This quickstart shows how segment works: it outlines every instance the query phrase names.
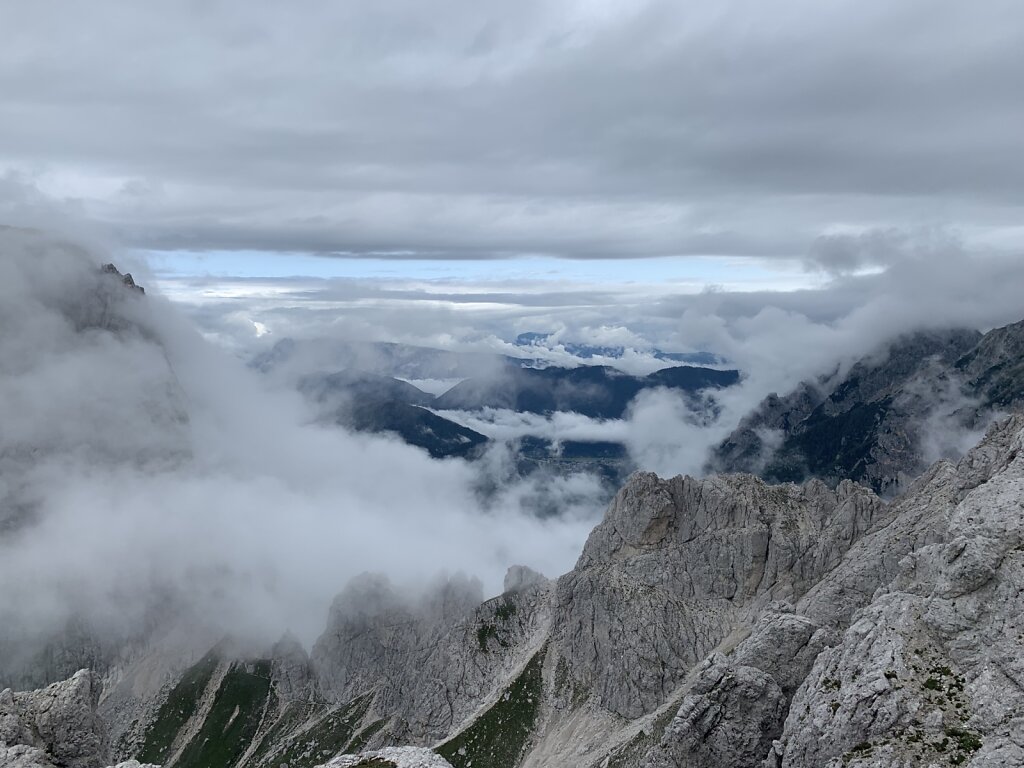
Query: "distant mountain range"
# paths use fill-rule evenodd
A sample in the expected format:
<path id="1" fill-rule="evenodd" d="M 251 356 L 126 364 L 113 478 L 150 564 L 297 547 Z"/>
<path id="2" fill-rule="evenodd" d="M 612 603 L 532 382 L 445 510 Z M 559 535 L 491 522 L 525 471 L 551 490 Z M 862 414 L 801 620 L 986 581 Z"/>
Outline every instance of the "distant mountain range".
<path id="1" fill-rule="evenodd" d="M 892 492 L 938 458 L 958 456 L 997 414 L 1024 405 L 1024 321 L 986 333 L 961 329 L 912 333 L 901 338 L 880 353 L 859 362 L 846 373 L 803 383 L 785 395 L 770 394 L 713 452 L 707 471 L 756 473 L 771 481 L 802 481 L 813 476 L 827 480 L 852 479 L 881 492 Z"/>
<path id="2" fill-rule="evenodd" d="M 299 379 L 298 388 L 316 406 L 323 419 L 359 431 L 396 434 L 407 443 L 422 448 L 436 458 L 455 456 L 472 459 L 489 440 L 486 436 L 433 411 L 479 411 L 490 408 L 544 415 L 560 412 L 573 412 L 597 419 L 623 418 L 630 402 L 643 390 L 662 387 L 688 393 L 730 386 L 740 379 L 737 371 L 685 366 L 667 368 L 645 377 L 631 376 L 606 366 L 527 368 L 507 362 L 485 376 L 465 379 L 437 398 L 400 379 L 357 370 L 310 374 Z M 578 441 L 558 444 L 532 437 L 517 444 L 525 470 L 545 464 L 562 470 L 586 468 L 617 482 L 631 469 L 624 446 L 618 443 Z"/>
<path id="3" fill-rule="evenodd" d="M 592 418 L 615 419 L 623 417 L 630 402 L 643 390 L 661 387 L 692 393 L 705 389 L 731 386 L 739 380 L 739 371 L 687 366 L 671 367 L 643 377 L 631 376 L 608 366 L 582 366 L 570 369 L 553 367 L 538 369 L 507 366 L 499 375 L 463 381 L 435 400 L 434 407 L 443 410 L 479 410 L 485 408 L 500 408 L 539 414 L 558 412 L 575 412 Z"/>
<path id="4" fill-rule="evenodd" d="M 626 346 L 596 345 L 566 341 L 552 342 L 553 333 L 526 332 L 518 335 L 515 340 L 516 345 L 524 348 L 539 347 L 546 349 L 560 347 L 570 355 L 584 360 L 599 357 L 614 359 L 621 359 L 626 353 Z M 698 365 L 714 365 L 722 362 L 715 354 L 703 351 L 676 353 L 666 352 L 656 348 L 649 350 L 638 350 L 660 360 Z"/>
<path id="5" fill-rule="evenodd" d="M 435 458 L 454 457 L 473 458 L 488 441 L 486 436 L 423 408 L 434 401 L 434 397 L 404 381 L 361 371 L 348 370 L 327 374 L 314 374 L 303 377 L 299 383 L 299 390 L 319 407 L 326 420 L 353 430 L 364 432 L 397 434 L 405 443 L 422 448 Z"/>

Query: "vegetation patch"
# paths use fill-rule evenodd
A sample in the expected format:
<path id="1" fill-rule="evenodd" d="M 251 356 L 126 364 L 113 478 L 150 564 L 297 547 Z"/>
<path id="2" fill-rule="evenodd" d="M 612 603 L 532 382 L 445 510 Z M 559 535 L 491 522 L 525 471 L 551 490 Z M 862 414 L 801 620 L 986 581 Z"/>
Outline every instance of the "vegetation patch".
<path id="1" fill-rule="evenodd" d="M 163 764 L 169 756 L 175 740 L 181 730 L 195 713 L 199 702 L 214 673 L 219 662 L 218 654 L 212 649 L 198 662 L 187 670 L 180 680 L 172 689 L 167 699 L 158 711 L 155 718 L 146 731 L 141 749 L 137 757 L 140 762 L 147 763 Z"/>
<path id="2" fill-rule="evenodd" d="M 227 768 L 235 764 L 245 752 L 256 735 L 265 714 L 274 703 L 275 698 L 271 689 L 271 663 L 268 659 L 254 662 L 233 664 L 220 685 L 209 713 L 200 731 L 186 747 L 175 764 L 177 768 Z"/>
<path id="3" fill-rule="evenodd" d="M 493 624 L 483 623 L 477 628 L 477 638 L 480 651 L 484 653 L 488 653 L 488 639 L 493 638 L 497 641 L 497 629 Z"/>
<path id="4" fill-rule="evenodd" d="M 533 656 L 523 671 L 505 691 L 496 703 L 461 733 L 439 746 L 436 751 L 457 768 L 514 768 L 520 761 L 534 727 L 540 704 L 542 689 L 542 670 L 546 647 Z"/>
<path id="5" fill-rule="evenodd" d="M 974 752 L 980 750 L 982 746 L 982 742 L 979 735 L 973 733 L 959 728 L 948 728 L 945 732 L 946 736 L 953 741 L 956 748 L 965 752 Z"/>
<path id="6" fill-rule="evenodd" d="M 502 621 L 506 621 L 516 614 L 517 608 L 514 602 L 510 599 L 506 598 L 502 603 L 497 606 L 494 614 L 497 619 Z"/>

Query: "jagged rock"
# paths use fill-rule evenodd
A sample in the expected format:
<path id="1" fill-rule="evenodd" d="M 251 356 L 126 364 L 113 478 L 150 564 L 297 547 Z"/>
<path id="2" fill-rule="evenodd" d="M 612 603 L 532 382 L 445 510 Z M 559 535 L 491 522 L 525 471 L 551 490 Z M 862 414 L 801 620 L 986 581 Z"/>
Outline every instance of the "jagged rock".
<path id="1" fill-rule="evenodd" d="M 435 753 L 427 749 L 412 747 L 392 747 L 376 751 L 366 752 L 356 755 L 342 755 L 334 758 L 330 761 L 317 767 L 318 768 L 452 768 L 450 763 Z"/>
<path id="2" fill-rule="evenodd" d="M 418 745 L 440 739 L 474 713 L 532 654 L 547 628 L 550 584 L 545 581 L 483 602 L 479 582 L 461 575 L 439 581 L 415 602 L 398 594 L 384 577 L 365 575 L 351 583 L 334 602 L 326 631 L 315 644 L 312 656 L 322 691 L 333 701 L 345 702 L 373 690 L 373 710 L 393 719 L 390 735 Z"/>
<path id="3" fill-rule="evenodd" d="M 121 280 L 122 284 L 129 288 L 144 294 L 145 290 L 142 286 L 138 286 L 130 273 L 121 273 L 113 263 L 107 263 L 101 266 L 101 271 L 105 274 L 112 275 Z"/>
<path id="4" fill-rule="evenodd" d="M 23 744 L 16 744 L 12 746 L 8 746 L 0 739 L 0 765 L 4 768 L 57 768 L 44 750 Z"/>
<path id="5" fill-rule="evenodd" d="M 1024 419 L 1017 417 L 1000 426 L 953 471 L 940 472 L 917 490 L 924 493 L 937 482 L 953 497 L 953 509 L 936 511 L 947 516 L 948 526 L 940 540 L 917 547 L 900 561 L 898 571 L 846 630 L 840 644 L 822 653 L 794 699 L 783 735 L 775 749 L 782 766 L 831 765 L 1019 765 L 1024 740 L 1024 588 L 1024 555 L 1021 548 L 1024 525 Z M 864 540 L 860 557 L 878 556 L 876 536 Z M 919 524 L 928 526 L 930 521 L 915 516 Z"/>
<path id="6" fill-rule="evenodd" d="M 671 768 L 675 766 L 742 766 L 758 764 L 781 732 L 790 700 L 829 638 L 829 633 L 807 618 L 793 614 L 791 606 L 776 604 L 760 618 L 750 634 L 728 656 L 716 651 L 696 667 L 694 680 L 686 685 L 682 704 L 664 732 L 659 743 L 646 754 L 640 764 L 644 768 Z"/>
<path id="7" fill-rule="evenodd" d="M 840 560 L 848 547 L 886 513 L 886 505 L 871 492 L 847 482 L 834 491 L 815 480 L 803 486 L 769 486 L 753 476 L 660 479 L 649 473 L 636 473 L 611 504 L 603 522 L 592 532 L 575 570 L 557 581 L 555 619 L 559 641 L 556 646 L 576 683 L 595 692 L 602 706 L 629 719 L 654 711 L 681 682 L 689 669 L 712 651 L 749 613 L 776 600 L 796 600 Z"/>
<path id="8" fill-rule="evenodd" d="M 318 692 L 314 672 L 308 655 L 298 639 L 287 633 L 271 649 L 272 672 L 277 696 L 286 701 L 314 701 Z"/>
<path id="9" fill-rule="evenodd" d="M 513 565 L 508 568 L 504 580 L 503 586 L 504 592 L 513 592 L 522 590 L 531 587 L 543 584 L 548 581 L 542 574 L 526 566 L 520 565 Z"/>
<path id="10" fill-rule="evenodd" d="M 739 766 L 752 765 L 764 755 L 771 746 L 772 736 L 785 717 L 786 703 L 785 696 L 773 678 L 758 668 L 730 664 L 722 656 L 712 655 L 700 667 L 697 676 L 679 711 L 667 728 L 658 749 L 647 756 L 642 764 L 647 768 L 698 768 L 702 766 Z"/>
<path id="11" fill-rule="evenodd" d="M 68 680 L 50 685 L 40 691 L 14 692 L 7 690 L 0 694 L 0 741 L 13 746 L 21 745 L 43 751 L 47 759 L 63 768 L 95 768 L 107 764 L 108 747 L 104 725 L 96 711 L 99 692 L 99 685 L 89 670 L 81 670 Z M 30 751 L 20 750 L 18 760 L 29 760 Z"/>
<path id="12" fill-rule="evenodd" d="M 313 658 L 318 668 L 319 682 L 326 695 L 337 701 L 346 701 L 373 687 L 406 658 L 416 644 L 416 618 L 412 606 L 403 599 L 384 575 L 364 574 L 352 580 L 333 602 L 328 620 L 328 628 L 313 647 Z"/>

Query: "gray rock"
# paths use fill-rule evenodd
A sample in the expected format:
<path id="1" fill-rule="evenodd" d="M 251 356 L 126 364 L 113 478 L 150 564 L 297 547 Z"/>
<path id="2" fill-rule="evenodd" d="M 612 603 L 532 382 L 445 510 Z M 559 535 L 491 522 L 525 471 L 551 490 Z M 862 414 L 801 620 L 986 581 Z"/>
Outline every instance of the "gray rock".
<path id="1" fill-rule="evenodd" d="M 993 765 L 1019 756 L 1024 734 L 1024 565 L 1021 547 L 1024 524 L 1024 419 L 1017 417 L 999 426 L 951 472 L 945 467 L 916 492 L 938 501 L 931 513 L 947 523 L 940 541 L 918 545 L 900 561 L 897 571 L 846 629 L 839 645 L 823 652 L 794 698 L 780 742 L 775 751 L 783 766 L 849 765 Z M 877 558 L 883 551 L 880 533 L 861 542 L 860 558 Z M 937 521 L 916 513 L 913 497 L 904 503 L 913 524 L 935 531 Z M 825 580 L 843 580 L 850 576 L 842 567 Z"/>
<path id="2" fill-rule="evenodd" d="M 540 573 L 526 566 L 520 565 L 512 565 L 508 570 L 504 579 L 503 588 L 505 592 L 514 592 L 546 583 L 547 579 Z"/>
<path id="3" fill-rule="evenodd" d="M 452 768 L 450 763 L 435 753 L 427 749 L 411 747 L 393 747 L 375 751 L 361 753 L 357 755 L 341 755 L 324 764 L 315 767 L 318 768 L 358 768 L 362 766 L 394 766 L 394 768 Z"/>
<path id="4" fill-rule="evenodd" d="M 770 486 L 752 476 L 722 476 L 699 480 L 683 476 L 664 481 L 649 473 L 637 473 L 619 493 L 602 522 L 590 536 L 575 570 L 558 580 L 555 607 L 556 647 L 576 685 L 593 691 L 602 706 L 623 717 L 632 718 L 653 712 L 682 681 L 688 671 L 732 633 L 774 600 L 797 600 L 826 572 L 838 565 L 848 547 L 888 513 L 885 504 L 869 491 L 846 482 L 833 492 L 817 480 L 804 485 Z"/>
<path id="5" fill-rule="evenodd" d="M 702 664 L 696 680 L 677 714 L 666 730 L 660 744 L 646 756 L 642 764 L 647 768 L 697 768 L 704 766 L 743 766 L 756 764 L 771 747 L 772 739 L 785 717 L 787 703 L 783 692 L 771 676 L 757 668 L 730 664 L 723 658 L 713 655 Z"/>
<path id="6" fill-rule="evenodd" d="M 0 693 L 0 742 L 5 742 L 11 747 L 20 745 L 42 751 L 48 760 L 63 768 L 98 768 L 108 763 L 108 749 L 105 726 L 96 711 L 100 687 L 89 670 L 81 670 L 68 680 L 52 684 L 41 690 L 25 692 L 13 692 L 6 690 Z M 32 753 L 28 750 L 21 750 L 17 759 L 26 761 Z"/>

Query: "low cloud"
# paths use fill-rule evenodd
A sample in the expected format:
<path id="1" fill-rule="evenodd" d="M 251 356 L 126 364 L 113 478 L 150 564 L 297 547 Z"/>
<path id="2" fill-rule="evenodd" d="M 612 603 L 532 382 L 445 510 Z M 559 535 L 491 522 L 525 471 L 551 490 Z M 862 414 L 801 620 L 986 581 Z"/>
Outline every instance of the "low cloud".
<path id="1" fill-rule="evenodd" d="M 269 641 L 289 627 L 309 642 L 321 630 L 329 601 L 351 576 L 363 570 L 387 571 L 400 583 L 416 583 L 438 571 L 463 570 L 481 577 L 489 594 L 498 592 L 505 567 L 521 562 L 553 575 L 569 569 L 597 515 L 602 488 L 585 478 L 551 479 L 545 484 L 511 483 L 481 496 L 481 469 L 458 460 L 438 462 L 397 441 L 315 426 L 298 394 L 267 388 L 254 372 L 201 339 L 165 298 L 131 291 L 98 270 L 98 259 L 87 250 L 50 242 L 28 232 L 0 232 L 0 396 L 0 493 L 0 624 L 38 641 L 77 614 L 106 622 L 111 633 L 139 625 L 159 598 L 187 602 L 207 623 Z M 555 504 L 561 515 L 542 519 L 534 513 L 538 503 Z"/>

